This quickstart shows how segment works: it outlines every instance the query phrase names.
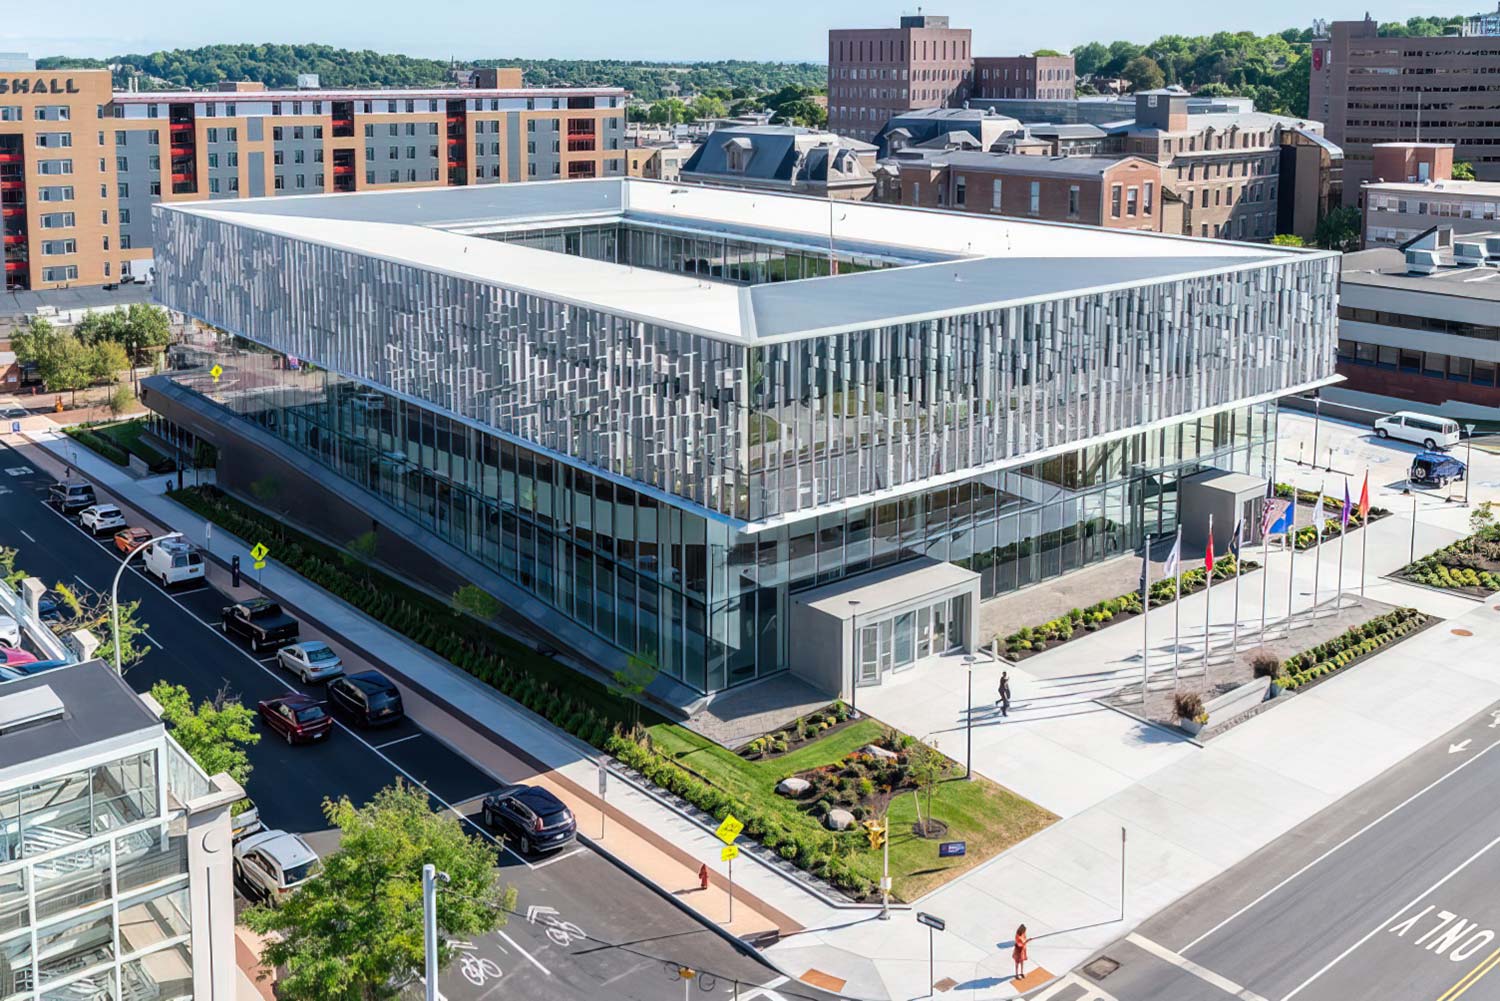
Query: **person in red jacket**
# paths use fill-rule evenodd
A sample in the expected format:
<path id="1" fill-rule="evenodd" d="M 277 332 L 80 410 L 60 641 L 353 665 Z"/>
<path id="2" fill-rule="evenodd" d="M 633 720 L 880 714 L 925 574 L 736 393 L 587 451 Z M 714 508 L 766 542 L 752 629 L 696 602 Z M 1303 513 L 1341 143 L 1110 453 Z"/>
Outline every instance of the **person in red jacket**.
<path id="1" fill-rule="evenodd" d="M 1015 979 L 1022 979 L 1025 974 L 1024 968 L 1028 958 L 1028 948 L 1029 938 L 1025 924 L 1021 924 L 1017 929 L 1014 937 L 1013 958 L 1015 965 Z"/>

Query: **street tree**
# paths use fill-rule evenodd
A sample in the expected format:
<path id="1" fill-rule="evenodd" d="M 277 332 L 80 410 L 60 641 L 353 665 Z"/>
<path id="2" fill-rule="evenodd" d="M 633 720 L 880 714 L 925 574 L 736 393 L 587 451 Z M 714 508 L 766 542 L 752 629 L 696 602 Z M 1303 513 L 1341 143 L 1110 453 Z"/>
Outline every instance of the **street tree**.
<path id="1" fill-rule="evenodd" d="M 653 655 L 638 652 L 629 656 L 624 667 L 614 672 L 612 676 L 613 680 L 608 686 L 609 693 L 621 699 L 630 713 L 632 729 L 639 723 L 639 698 L 659 674 L 659 667 Z"/>
<path id="2" fill-rule="evenodd" d="M 1132 90 L 1137 92 L 1161 88 L 1165 82 L 1163 70 L 1157 62 L 1149 56 L 1142 54 L 1134 57 L 1127 62 L 1121 71 L 1120 76 L 1131 84 Z"/>
<path id="3" fill-rule="evenodd" d="M 159 680 L 150 690 L 150 695 L 162 708 L 162 718 L 171 734 L 193 760 L 210 776 L 224 771 L 237 783 L 244 787 L 252 770 L 246 749 L 258 743 L 261 736 L 254 726 L 255 714 L 224 686 L 210 699 L 205 699 L 195 706 L 188 689 Z"/>
<path id="4" fill-rule="evenodd" d="M 1347 253 L 1357 250 L 1360 242 L 1362 218 L 1359 209 L 1352 206 L 1341 206 L 1332 210 L 1319 221 L 1316 228 L 1315 241 L 1320 247 Z"/>
<path id="5" fill-rule="evenodd" d="M 379 1001 L 394 997 L 423 967 L 421 870 L 428 863 L 449 876 L 436 896 L 439 966 L 447 966 L 455 953 L 450 939 L 475 939 L 503 925 L 517 898 L 513 887 L 501 887 L 496 878 L 494 848 L 479 836 L 467 834 L 454 814 L 434 811 L 424 790 L 400 781 L 380 791 L 366 806 L 356 807 L 346 798 L 324 801 L 323 810 L 328 822 L 340 832 L 339 849 L 322 860 L 322 872 L 277 907 L 259 906 L 246 911 L 242 919 L 256 932 L 267 937 L 260 959 L 265 966 L 286 971 L 277 981 L 277 995 L 285 1001 Z"/>
<path id="6" fill-rule="evenodd" d="M 341 556 L 346 565 L 353 569 L 358 569 L 367 580 L 371 572 L 371 566 L 378 550 L 378 535 L 374 530 L 368 530 L 346 543 L 346 550 Z"/>
<path id="7" fill-rule="evenodd" d="M 457 610 L 471 615 L 483 621 L 489 621 L 497 615 L 500 609 L 500 601 L 487 591 L 475 584 L 467 584 L 458 588 L 454 593 L 451 600 L 452 606 Z"/>
<path id="8" fill-rule="evenodd" d="M 924 795 L 926 803 L 926 818 L 920 822 L 923 833 L 932 833 L 936 830 L 932 814 L 932 797 L 936 785 L 948 778 L 952 771 L 953 763 L 933 746 L 921 741 L 916 741 L 907 749 L 908 759 L 907 773 Z"/>
<path id="9" fill-rule="evenodd" d="M 108 399 L 108 408 L 112 416 L 117 419 L 123 416 L 130 408 L 134 400 L 134 396 L 129 386 L 123 384 L 116 387 L 111 393 Z"/>
<path id="10" fill-rule="evenodd" d="M 85 347 L 83 364 L 89 382 L 94 384 L 117 381 L 119 373 L 127 369 L 130 364 L 126 351 L 119 343 L 112 341 L 102 341 Z"/>

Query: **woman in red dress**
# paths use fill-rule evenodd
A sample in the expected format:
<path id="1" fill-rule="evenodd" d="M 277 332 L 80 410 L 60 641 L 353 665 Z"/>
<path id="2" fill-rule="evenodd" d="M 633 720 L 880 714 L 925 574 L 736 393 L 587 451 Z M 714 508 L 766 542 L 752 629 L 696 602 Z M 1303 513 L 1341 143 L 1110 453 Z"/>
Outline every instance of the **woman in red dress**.
<path id="1" fill-rule="evenodd" d="M 1015 965 L 1015 978 L 1021 980 L 1024 976 L 1024 967 L 1028 957 L 1028 946 L 1029 938 L 1025 924 L 1021 924 L 1017 929 L 1014 937 L 1013 958 Z"/>

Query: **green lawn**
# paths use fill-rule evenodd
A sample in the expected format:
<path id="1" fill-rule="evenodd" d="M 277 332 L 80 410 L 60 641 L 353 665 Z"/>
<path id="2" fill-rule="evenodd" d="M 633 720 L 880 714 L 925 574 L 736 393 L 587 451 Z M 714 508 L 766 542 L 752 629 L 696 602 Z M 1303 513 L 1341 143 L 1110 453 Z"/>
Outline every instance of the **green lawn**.
<path id="1" fill-rule="evenodd" d="M 890 809 L 890 862 L 894 897 L 910 901 L 1049 825 L 1058 818 L 997 784 L 977 777 L 970 783 L 960 778 L 941 783 L 933 793 L 933 814 L 950 828 L 944 839 L 967 841 L 967 856 L 938 860 L 936 841 L 919 838 L 911 831 L 916 819 L 916 804 L 910 791 L 895 798 Z M 779 817 L 792 829 L 823 831 L 822 825 L 798 808 L 798 803 L 774 793 L 775 784 L 788 775 L 836 762 L 882 735 L 888 729 L 879 722 L 868 718 L 774 760 L 750 761 L 674 724 L 660 724 L 649 729 L 656 749 L 719 788 Z M 859 873 L 877 884 L 882 870 L 881 853 L 870 848 L 862 830 L 843 836 L 854 849 L 850 862 Z"/>

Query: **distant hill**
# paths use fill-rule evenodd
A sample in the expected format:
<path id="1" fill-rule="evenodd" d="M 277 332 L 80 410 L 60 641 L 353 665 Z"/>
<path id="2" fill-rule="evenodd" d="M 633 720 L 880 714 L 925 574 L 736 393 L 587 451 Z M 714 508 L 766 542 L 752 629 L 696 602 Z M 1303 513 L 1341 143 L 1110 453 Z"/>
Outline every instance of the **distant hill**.
<path id="1" fill-rule="evenodd" d="M 115 84 L 122 87 L 133 74 L 143 74 L 153 87 L 205 89 L 225 80 L 256 80 L 270 87 L 292 87 L 299 73 L 317 73 L 322 87 L 415 87 L 450 83 L 449 62 L 367 50 L 355 51 L 325 45 L 235 44 L 117 55 L 106 58 L 47 57 L 36 60 L 40 69 L 116 67 Z M 620 86 L 649 101 L 665 95 L 667 86 L 675 82 L 685 93 L 723 89 L 747 95 L 779 90 L 788 85 L 820 89 L 826 84 L 826 69 L 822 64 L 739 61 L 664 63 L 606 60 L 495 58 L 475 61 L 474 66 L 521 66 L 528 86 Z"/>

